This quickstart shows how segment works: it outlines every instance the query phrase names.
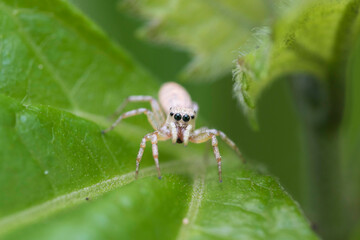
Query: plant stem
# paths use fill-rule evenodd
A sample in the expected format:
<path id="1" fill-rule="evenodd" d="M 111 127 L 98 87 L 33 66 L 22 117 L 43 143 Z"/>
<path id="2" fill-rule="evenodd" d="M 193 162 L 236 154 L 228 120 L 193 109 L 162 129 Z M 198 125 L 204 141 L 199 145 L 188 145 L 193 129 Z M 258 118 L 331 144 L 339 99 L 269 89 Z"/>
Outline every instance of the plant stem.
<path id="1" fill-rule="evenodd" d="M 326 80 L 322 82 L 312 77 L 302 75 L 297 75 L 293 82 L 293 91 L 304 129 L 308 159 L 307 163 L 309 176 L 311 182 L 308 190 L 309 198 L 308 213 L 318 226 L 319 233 L 326 239 L 345 239 L 347 231 L 350 226 L 347 217 L 349 209 L 345 204 L 346 192 L 342 183 L 341 168 L 341 147 L 340 128 L 344 114 L 345 102 L 345 89 L 346 69 L 350 52 L 350 46 L 352 46 L 357 36 L 354 33 L 354 28 L 359 14 L 360 0 L 351 0 L 347 5 L 338 26 L 333 48 L 332 57 L 328 63 Z"/>
<path id="2" fill-rule="evenodd" d="M 310 218 L 313 224 L 320 234 L 326 239 L 339 239 L 344 236 L 343 211 L 343 205 L 340 170 L 340 127 L 342 114 L 343 102 L 334 103 L 334 96 L 329 90 L 328 85 L 308 76 L 297 75 L 292 83 L 294 96 L 304 130 L 305 134 L 304 138 L 307 151 L 307 176 L 310 180 L 310 184 L 307 189 L 308 201 L 305 207 Z M 342 97 L 339 93 L 336 97 Z"/>

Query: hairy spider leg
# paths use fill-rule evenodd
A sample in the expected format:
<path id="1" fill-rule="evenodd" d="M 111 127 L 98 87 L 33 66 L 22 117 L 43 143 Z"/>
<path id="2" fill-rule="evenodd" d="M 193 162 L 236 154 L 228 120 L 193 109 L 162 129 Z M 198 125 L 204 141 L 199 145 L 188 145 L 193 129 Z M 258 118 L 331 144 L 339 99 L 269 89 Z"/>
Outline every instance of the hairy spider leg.
<path id="1" fill-rule="evenodd" d="M 215 134 L 205 131 L 196 135 L 193 134 L 190 138 L 189 140 L 194 143 L 202 143 L 207 141 L 211 139 L 211 143 L 213 148 L 213 150 L 218 166 L 219 183 L 220 182 L 222 182 L 222 175 L 221 162 L 221 158 L 218 146 L 218 142 Z"/>
<path id="2" fill-rule="evenodd" d="M 151 110 L 152 110 L 154 114 L 156 119 L 157 119 L 158 123 L 162 123 L 157 127 L 160 128 L 161 126 L 161 124 L 163 124 L 165 120 L 164 114 L 160 107 L 160 106 L 157 100 L 150 96 L 138 95 L 133 95 L 135 96 L 130 96 L 124 100 L 124 102 L 119 106 L 115 112 L 111 117 L 112 118 L 113 118 L 119 115 L 129 102 L 149 102 L 151 106 Z"/>
<path id="3" fill-rule="evenodd" d="M 154 160 L 157 170 L 158 174 L 158 178 L 161 179 L 161 175 L 158 157 L 158 140 L 162 141 L 167 140 L 170 138 L 169 134 L 158 132 L 160 131 L 155 131 L 155 132 L 147 134 L 143 137 L 141 143 L 140 142 L 140 147 L 136 160 L 136 166 L 135 177 L 137 180 L 139 171 L 140 164 L 146 145 L 146 141 L 151 141 L 152 147 L 152 152 Z"/>
<path id="4" fill-rule="evenodd" d="M 104 134 L 114 129 L 121 121 L 123 119 L 141 114 L 146 114 L 148 120 L 154 129 L 157 130 L 159 125 L 161 125 L 156 118 L 155 119 L 154 113 L 147 109 L 143 108 L 140 108 L 135 110 L 129 111 L 120 115 L 116 121 L 108 128 L 107 129 L 102 131 L 103 135 Z"/>
<path id="5" fill-rule="evenodd" d="M 239 150 L 232 140 L 231 140 L 222 132 L 214 129 L 210 129 L 202 128 L 198 130 L 195 130 L 191 136 L 189 137 L 190 142 L 197 143 L 202 143 L 207 141 L 211 139 L 211 141 L 213 149 L 214 154 L 217 161 L 218 167 L 219 181 L 222 182 L 221 158 L 218 146 L 218 142 L 216 136 L 220 136 L 224 142 L 228 144 L 231 148 L 235 150 L 235 151 L 243 161 L 242 155 L 241 154 Z"/>
<path id="6" fill-rule="evenodd" d="M 206 132 L 206 131 L 210 129 L 207 127 L 202 127 L 198 129 L 196 129 L 193 133 L 193 135 L 198 135 L 198 134 Z"/>
<path id="7" fill-rule="evenodd" d="M 239 149 L 233 141 L 229 138 L 228 138 L 224 132 L 214 129 L 209 129 L 206 127 L 202 127 L 202 128 L 195 130 L 193 134 L 194 135 L 206 134 L 208 132 L 220 137 L 225 143 L 233 149 L 242 161 L 244 164 L 245 162 L 245 161 L 242 154 Z"/>

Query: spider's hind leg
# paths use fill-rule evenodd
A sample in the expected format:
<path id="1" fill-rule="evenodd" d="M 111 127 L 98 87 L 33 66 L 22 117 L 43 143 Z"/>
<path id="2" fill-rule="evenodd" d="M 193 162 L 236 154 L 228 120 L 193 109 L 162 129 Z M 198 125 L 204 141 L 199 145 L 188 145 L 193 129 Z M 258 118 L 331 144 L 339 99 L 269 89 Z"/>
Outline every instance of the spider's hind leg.
<path id="1" fill-rule="evenodd" d="M 114 129 L 121 121 L 123 119 L 134 116 L 142 114 L 144 114 L 147 116 L 148 120 L 154 129 L 156 130 L 161 126 L 162 122 L 160 122 L 155 118 L 154 113 L 147 109 L 143 108 L 140 108 L 135 110 L 129 111 L 120 115 L 116 121 L 108 128 L 102 131 L 103 135 L 104 134 Z"/>
<path id="2" fill-rule="evenodd" d="M 153 111 L 155 117 L 158 121 L 162 122 L 165 120 L 164 115 L 157 100 L 150 96 L 138 95 L 133 95 L 135 96 L 130 96 L 124 100 L 124 102 L 120 105 L 112 116 L 111 115 L 112 118 L 119 115 L 129 102 L 149 102 L 151 106 L 151 110 Z"/>

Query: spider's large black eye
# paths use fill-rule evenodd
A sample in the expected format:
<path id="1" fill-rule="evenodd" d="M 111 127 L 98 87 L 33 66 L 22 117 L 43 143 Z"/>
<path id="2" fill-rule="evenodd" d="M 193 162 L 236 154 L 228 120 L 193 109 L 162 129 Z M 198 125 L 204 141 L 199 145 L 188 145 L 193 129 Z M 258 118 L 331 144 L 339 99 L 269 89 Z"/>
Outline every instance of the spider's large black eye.
<path id="1" fill-rule="evenodd" d="M 187 114 L 186 113 L 183 117 L 183 121 L 188 122 L 190 120 L 190 116 Z"/>
<path id="2" fill-rule="evenodd" d="M 180 121 L 182 117 L 181 114 L 177 113 L 174 115 L 174 119 L 178 121 Z"/>

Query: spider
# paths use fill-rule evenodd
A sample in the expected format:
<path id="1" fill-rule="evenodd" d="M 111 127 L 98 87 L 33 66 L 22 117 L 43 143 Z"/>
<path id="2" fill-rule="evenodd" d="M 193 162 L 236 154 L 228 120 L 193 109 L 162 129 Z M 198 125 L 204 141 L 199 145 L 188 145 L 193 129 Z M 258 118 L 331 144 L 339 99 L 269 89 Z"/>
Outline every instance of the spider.
<path id="1" fill-rule="evenodd" d="M 130 102 L 149 102 L 151 106 L 152 111 L 145 108 L 141 108 L 123 113 L 117 119 L 111 126 L 101 132 L 104 134 L 114 129 L 123 119 L 141 114 L 145 114 L 155 131 L 147 134 L 142 138 L 139 151 L 136 160 L 136 165 L 135 178 L 137 178 L 140 164 L 145 148 L 147 141 L 151 141 L 152 147 L 152 152 L 156 167 L 159 179 L 161 179 L 161 175 L 158 157 L 158 141 L 165 141 L 171 139 L 173 143 L 177 143 L 187 145 L 189 141 L 193 143 L 202 143 L 211 140 L 214 154 L 217 161 L 218 169 L 219 181 L 222 182 L 221 158 L 219 151 L 217 137 L 218 136 L 234 150 L 242 158 L 241 154 L 235 143 L 231 140 L 221 131 L 214 129 L 209 129 L 205 127 L 195 130 L 195 123 L 198 113 L 198 105 L 192 101 L 188 92 L 180 85 L 174 82 L 167 82 L 162 85 L 159 91 L 159 99 L 162 109 L 156 99 L 150 96 L 129 96 L 119 107 L 113 115 L 119 115 L 125 106 Z M 164 111 L 167 116 L 165 120 Z"/>

